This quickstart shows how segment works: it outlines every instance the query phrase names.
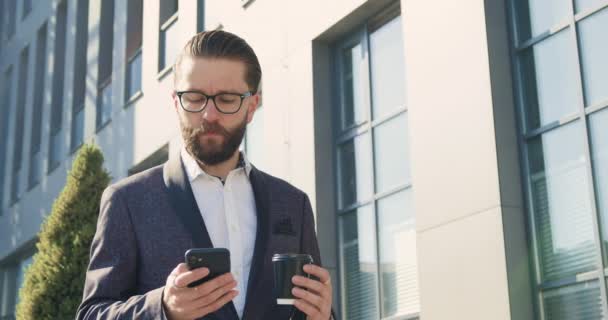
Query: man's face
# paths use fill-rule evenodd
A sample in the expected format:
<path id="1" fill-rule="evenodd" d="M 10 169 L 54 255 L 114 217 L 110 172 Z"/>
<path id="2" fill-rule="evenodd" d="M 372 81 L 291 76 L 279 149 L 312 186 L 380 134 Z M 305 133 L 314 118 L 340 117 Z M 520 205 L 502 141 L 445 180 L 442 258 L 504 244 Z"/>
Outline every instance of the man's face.
<path id="1" fill-rule="evenodd" d="M 209 100 L 202 112 L 194 113 L 185 111 L 181 106 L 178 95 L 173 94 L 173 103 L 179 117 L 181 132 L 187 150 L 197 159 L 207 165 L 213 165 L 221 163 L 233 156 L 241 143 L 245 132 L 246 126 L 252 119 L 259 100 L 257 95 L 245 98 L 241 107 L 237 113 L 231 114 L 223 114 L 217 109 L 213 100 Z M 175 91 L 188 91 L 192 90 L 199 91 L 208 95 L 215 95 L 219 93 L 235 93 L 242 94 L 250 90 L 245 81 L 246 65 L 240 61 L 224 59 L 192 57 L 186 56 L 182 60 L 177 73 L 178 78 L 175 83 Z"/>

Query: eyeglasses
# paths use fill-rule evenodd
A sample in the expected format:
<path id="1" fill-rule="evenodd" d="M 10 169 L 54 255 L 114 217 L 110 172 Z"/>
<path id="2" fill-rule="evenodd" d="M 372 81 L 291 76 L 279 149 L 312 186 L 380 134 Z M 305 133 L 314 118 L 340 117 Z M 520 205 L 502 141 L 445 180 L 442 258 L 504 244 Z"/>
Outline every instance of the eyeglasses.
<path id="1" fill-rule="evenodd" d="M 239 111 L 245 98 L 255 95 L 251 92 L 245 92 L 244 94 L 230 93 L 222 93 L 215 95 L 207 95 L 199 91 L 177 91 L 176 94 L 179 98 L 181 107 L 186 111 L 195 113 L 203 111 L 208 104 L 209 100 L 213 100 L 215 106 L 218 111 L 224 114 L 233 114 Z"/>

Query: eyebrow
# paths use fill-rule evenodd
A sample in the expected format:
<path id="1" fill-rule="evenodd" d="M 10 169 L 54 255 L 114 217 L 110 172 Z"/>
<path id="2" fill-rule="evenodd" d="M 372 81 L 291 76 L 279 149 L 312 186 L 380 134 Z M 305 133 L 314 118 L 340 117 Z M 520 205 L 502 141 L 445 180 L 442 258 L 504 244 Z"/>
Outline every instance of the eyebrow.
<path id="1" fill-rule="evenodd" d="M 241 95 L 247 92 L 249 91 L 246 91 L 242 93 L 241 93 L 237 90 L 232 91 L 226 90 L 219 90 L 221 91 L 217 91 L 214 95 L 225 94 L 225 93 L 230 94 L 234 94 Z M 202 90 L 195 89 L 189 88 L 190 89 L 182 90 L 177 90 L 175 91 L 190 92 L 195 92 L 202 93 L 208 95 L 212 95 Z"/>

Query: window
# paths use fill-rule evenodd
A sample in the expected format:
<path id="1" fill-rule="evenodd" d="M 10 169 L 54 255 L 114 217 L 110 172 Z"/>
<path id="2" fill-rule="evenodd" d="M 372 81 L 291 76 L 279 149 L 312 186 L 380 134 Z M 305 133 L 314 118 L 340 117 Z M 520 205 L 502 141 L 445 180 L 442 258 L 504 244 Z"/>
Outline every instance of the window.
<path id="1" fill-rule="evenodd" d="M 112 62 L 113 40 L 114 0 L 102 0 L 101 7 L 100 33 L 99 56 L 97 108 L 96 123 L 98 130 L 110 121 L 112 113 Z"/>
<path id="2" fill-rule="evenodd" d="M 606 296 L 600 293 L 605 289 L 608 263 L 608 231 L 607 190 L 608 112 L 608 63 L 605 58 L 608 52 L 603 32 L 608 26 L 608 2 L 595 0 L 555 1 L 528 0 L 524 1 L 513 1 L 514 60 L 521 129 L 521 147 L 525 160 L 522 166 L 526 190 L 526 196 L 535 271 L 536 305 L 541 319 L 599 319 L 605 317 Z"/>
<path id="3" fill-rule="evenodd" d="M 204 4 L 205 6 L 205 0 L 197 0 L 197 32 L 201 32 L 205 30 L 204 21 L 204 14 L 205 10 Z"/>
<path id="4" fill-rule="evenodd" d="M 32 131 L 30 149 L 29 174 L 28 179 L 28 185 L 30 189 L 39 182 L 41 174 L 41 154 L 40 150 L 42 126 L 42 121 L 44 89 L 44 81 L 46 73 L 46 62 L 47 28 L 45 23 L 39 30 L 37 35 L 36 50 L 36 60 L 34 84 L 34 100 L 32 116 Z"/>
<path id="5" fill-rule="evenodd" d="M 16 283 L 15 300 L 15 307 L 19 302 L 19 291 L 24 284 L 26 271 L 32 263 L 33 261 L 33 255 L 31 255 L 21 260 L 17 269 Z"/>
<path id="6" fill-rule="evenodd" d="M 17 7 L 16 0 L 5 0 L 4 3 L 6 10 L 3 10 L 4 17 L 4 21 L 6 28 L 2 28 L 6 33 L 3 39 L 6 40 L 10 40 L 15 33 L 16 29 L 16 17 L 17 13 L 16 11 Z"/>
<path id="7" fill-rule="evenodd" d="M 4 206 L 4 198 L 5 192 L 4 185 L 6 171 L 5 168 L 8 143 L 9 121 L 11 117 L 12 110 L 11 105 L 12 91 L 13 93 L 12 84 L 12 65 L 5 72 L 3 78 L 1 95 L 2 103 L 0 111 L 4 116 L 0 118 L 0 192 L 0 215 Z"/>
<path id="8" fill-rule="evenodd" d="M 16 109 L 17 115 L 14 134 L 13 163 L 12 181 L 11 184 L 11 204 L 17 201 L 22 191 L 21 188 L 20 180 L 22 165 L 23 137 L 25 121 L 25 100 L 27 92 L 26 91 L 29 51 L 27 46 L 21 53 L 19 63 L 19 75 L 17 93 L 17 100 Z"/>
<path id="9" fill-rule="evenodd" d="M 262 90 L 260 84 L 260 89 L 258 92 L 260 99 L 258 107 L 254 114 L 252 122 L 247 125 L 244 148 L 247 156 L 248 161 L 249 161 L 259 169 L 263 169 L 265 165 L 264 134 L 264 110 L 262 102 Z"/>
<path id="10" fill-rule="evenodd" d="M 19 291 L 23 284 L 26 271 L 32 262 L 33 255 L 28 256 L 21 259 L 22 260 L 13 261 L 0 267 L 0 320 L 8 320 L 15 319 L 15 313 L 16 307 L 19 301 Z"/>
<path id="11" fill-rule="evenodd" d="M 77 2 L 75 54 L 75 62 L 73 84 L 73 94 L 71 118 L 72 123 L 71 128 L 70 151 L 75 152 L 84 140 L 84 112 L 86 88 L 87 58 L 88 34 L 88 22 L 89 0 L 81 0 Z"/>
<path id="12" fill-rule="evenodd" d="M 5 266 L 0 267 L 0 274 L 2 287 L 1 288 L 0 313 L 0 319 L 5 320 L 14 319 L 15 308 L 16 304 L 16 296 L 15 292 L 16 284 L 16 278 L 18 266 L 14 264 L 4 265 Z"/>
<path id="13" fill-rule="evenodd" d="M 379 16 L 367 22 L 363 28 L 334 47 L 334 59 L 338 72 L 337 86 L 339 106 L 335 111 L 337 176 L 339 251 L 343 291 L 341 295 L 344 319 L 386 319 L 396 317 L 407 319 L 416 318 L 420 310 L 418 298 L 415 219 L 414 215 L 408 151 L 408 115 L 405 103 L 405 75 L 403 29 L 398 4 L 389 8 Z"/>
<path id="14" fill-rule="evenodd" d="M 55 29 L 55 48 L 54 53 L 52 94 L 51 111 L 51 125 L 50 129 L 49 158 L 48 172 L 50 172 L 58 166 L 61 159 L 62 150 L 61 129 L 62 124 L 64 80 L 66 45 L 66 33 L 67 3 L 64 1 L 58 5 L 57 9 Z"/>
<path id="15" fill-rule="evenodd" d="M 23 0 L 23 4 L 22 19 L 26 19 L 24 18 L 31 12 L 32 8 L 32 0 Z"/>
<path id="16" fill-rule="evenodd" d="M 143 9 L 143 4 L 142 0 L 135 0 L 133 1 L 129 1 L 128 6 L 127 41 L 126 55 L 127 61 L 125 92 L 125 99 L 127 103 L 134 98 L 137 94 L 141 92 L 142 68 L 142 31 Z"/>
<path id="17" fill-rule="evenodd" d="M 162 72 L 173 64 L 177 56 L 179 44 L 177 43 L 179 34 L 178 33 L 177 25 L 178 11 L 178 0 L 160 0 L 160 18 L 159 53 L 159 62 L 158 71 Z"/>

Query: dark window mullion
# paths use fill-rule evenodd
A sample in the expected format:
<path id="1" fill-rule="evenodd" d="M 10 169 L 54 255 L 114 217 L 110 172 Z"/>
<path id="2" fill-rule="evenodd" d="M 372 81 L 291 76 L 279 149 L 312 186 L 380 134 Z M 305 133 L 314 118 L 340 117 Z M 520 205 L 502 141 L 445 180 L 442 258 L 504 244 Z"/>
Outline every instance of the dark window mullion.
<path id="1" fill-rule="evenodd" d="M 539 259 L 540 255 L 536 222 L 534 218 L 531 173 L 529 160 L 529 152 L 526 144 L 525 133 L 527 129 L 529 121 L 526 111 L 525 87 L 524 83 L 526 70 L 521 58 L 526 48 L 531 47 L 531 44 L 525 46 L 526 42 L 521 39 L 523 31 L 520 28 L 530 27 L 523 24 L 530 23 L 529 15 L 526 19 L 521 18 L 522 10 L 516 5 L 521 3 L 516 0 L 508 1 L 510 14 L 512 52 L 515 83 L 514 90 L 516 96 L 517 124 L 519 134 L 517 136 L 520 153 L 520 162 L 521 166 L 524 198 L 524 204 L 526 211 L 526 222 L 530 236 L 527 242 L 532 254 L 529 263 L 532 268 L 532 275 L 535 286 L 541 285 L 541 279 L 542 261 Z M 533 302 L 536 316 L 540 319 L 544 319 L 544 302 L 542 298 L 541 291 L 535 289 Z"/>
<path id="2" fill-rule="evenodd" d="M 361 40 L 363 51 L 364 49 L 366 59 L 361 77 L 364 79 L 364 101 L 366 113 L 365 115 L 370 127 L 370 134 L 367 135 L 367 139 L 369 139 L 370 153 L 373 154 L 374 146 L 374 131 L 371 127 L 371 124 L 373 112 L 372 89 L 371 66 L 370 37 L 369 30 L 369 24 L 365 24 Z M 371 209 L 374 215 L 375 227 L 374 233 L 375 237 L 375 244 L 377 284 L 376 302 L 378 307 L 378 317 L 382 319 L 383 309 L 383 284 L 380 263 L 380 248 L 379 225 L 378 202 L 375 198 L 377 189 L 376 176 L 376 164 L 375 157 L 371 156 L 371 160 L 372 166 L 371 177 L 373 185 L 373 194 L 374 200 Z"/>

